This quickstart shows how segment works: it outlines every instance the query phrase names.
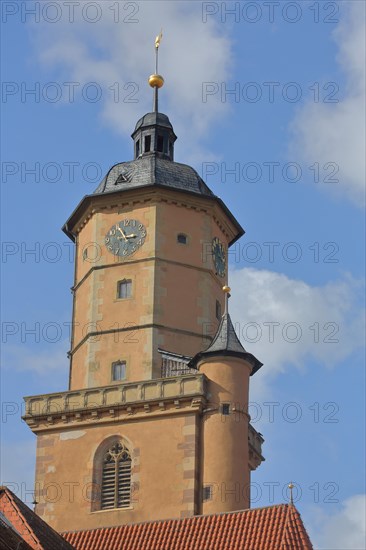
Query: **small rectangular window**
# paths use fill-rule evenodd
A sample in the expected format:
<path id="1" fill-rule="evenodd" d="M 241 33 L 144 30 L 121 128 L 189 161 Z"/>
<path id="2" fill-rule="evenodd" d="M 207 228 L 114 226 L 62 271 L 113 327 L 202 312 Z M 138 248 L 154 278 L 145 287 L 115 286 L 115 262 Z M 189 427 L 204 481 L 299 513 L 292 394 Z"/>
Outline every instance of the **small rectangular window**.
<path id="1" fill-rule="evenodd" d="M 230 413 L 230 404 L 228 403 L 223 403 L 221 407 L 221 411 L 222 415 L 229 415 Z"/>
<path id="2" fill-rule="evenodd" d="M 177 238 L 177 242 L 181 244 L 187 244 L 187 236 L 184 234 L 178 234 Z"/>
<path id="3" fill-rule="evenodd" d="M 222 315 L 221 308 L 221 304 L 217 299 L 216 301 L 216 318 L 217 320 L 221 320 Z"/>
<path id="4" fill-rule="evenodd" d="M 212 500 L 212 485 L 208 485 L 203 487 L 203 501 Z"/>
<path id="5" fill-rule="evenodd" d="M 132 289 L 132 281 L 130 280 L 123 280 L 118 282 L 117 289 L 117 293 L 118 299 L 126 299 L 131 297 Z"/>
<path id="6" fill-rule="evenodd" d="M 140 153 L 140 140 L 137 140 L 136 145 L 136 158 L 139 157 Z"/>
<path id="7" fill-rule="evenodd" d="M 149 152 L 151 148 L 151 137 L 152 136 L 148 135 L 146 136 L 145 137 L 145 142 L 144 148 L 145 152 Z"/>
<path id="8" fill-rule="evenodd" d="M 125 379 L 126 377 L 126 362 L 124 361 L 117 361 L 112 364 L 112 381 L 120 381 Z"/>

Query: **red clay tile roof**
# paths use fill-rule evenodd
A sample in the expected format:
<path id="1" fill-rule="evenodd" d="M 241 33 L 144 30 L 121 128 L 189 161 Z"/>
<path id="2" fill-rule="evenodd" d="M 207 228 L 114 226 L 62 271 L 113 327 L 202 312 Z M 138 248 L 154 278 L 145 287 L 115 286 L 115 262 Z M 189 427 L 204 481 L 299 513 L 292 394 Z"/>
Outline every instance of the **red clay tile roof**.
<path id="1" fill-rule="evenodd" d="M 190 518 L 173 520 L 167 520 L 82 531 L 64 533 L 63 536 L 78 550 L 309 550 L 313 548 L 297 509 L 292 504 L 284 504 L 269 507 L 214 515 L 196 516 Z"/>
<path id="2" fill-rule="evenodd" d="M 29 546 L 24 545 L 18 548 L 26 548 L 30 547 L 37 550 L 72 550 L 72 546 L 52 528 L 36 514 L 13 493 L 6 487 L 0 486 L 0 510 L 8 522 Z M 0 537 L 0 549 L 2 548 L 1 544 L 2 540 Z"/>

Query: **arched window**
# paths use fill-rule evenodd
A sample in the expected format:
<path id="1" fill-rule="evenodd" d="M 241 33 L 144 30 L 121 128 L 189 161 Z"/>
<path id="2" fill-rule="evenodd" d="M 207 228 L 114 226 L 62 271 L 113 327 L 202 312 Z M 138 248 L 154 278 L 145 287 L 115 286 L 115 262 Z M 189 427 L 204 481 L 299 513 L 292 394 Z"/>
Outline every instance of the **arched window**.
<path id="1" fill-rule="evenodd" d="M 126 508 L 131 505 L 131 466 L 132 462 L 130 452 L 126 446 L 120 441 L 112 441 L 108 449 L 104 454 L 102 468 L 101 493 L 101 509 Z"/>

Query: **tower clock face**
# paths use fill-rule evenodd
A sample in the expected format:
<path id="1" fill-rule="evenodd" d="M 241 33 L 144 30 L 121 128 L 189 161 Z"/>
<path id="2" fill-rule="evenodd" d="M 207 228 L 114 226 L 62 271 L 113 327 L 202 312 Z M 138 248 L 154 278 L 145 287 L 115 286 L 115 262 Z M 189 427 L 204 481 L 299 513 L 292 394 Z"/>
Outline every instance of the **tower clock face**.
<path id="1" fill-rule="evenodd" d="M 105 236 L 105 244 L 108 250 L 114 255 L 124 257 L 128 257 L 133 254 L 144 244 L 147 232 L 145 226 L 140 221 L 133 219 L 124 219 L 112 226 Z"/>
<path id="2" fill-rule="evenodd" d="M 220 277 L 224 277 L 226 273 L 226 255 L 224 246 L 216 236 L 212 242 L 212 255 L 215 268 L 216 272 Z"/>

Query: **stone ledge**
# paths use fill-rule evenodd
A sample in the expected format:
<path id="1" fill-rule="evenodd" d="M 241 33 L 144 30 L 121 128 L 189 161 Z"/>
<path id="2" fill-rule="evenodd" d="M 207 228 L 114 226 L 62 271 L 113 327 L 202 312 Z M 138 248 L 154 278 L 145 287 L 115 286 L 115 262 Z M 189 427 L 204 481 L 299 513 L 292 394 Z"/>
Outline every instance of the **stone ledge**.
<path id="1" fill-rule="evenodd" d="M 77 423 L 98 421 L 101 419 L 114 420 L 135 415 L 137 413 L 143 413 L 146 417 L 157 411 L 161 414 L 169 414 L 170 409 L 178 410 L 182 407 L 189 407 L 195 410 L 200 410 L 205 400 L 206 386 L 206 377 L 202 374 L 184 376 L 112 385 L 65 392 L 25 397 L 26 412 L 23 418 L 31 428 L 38 428 L 41 424 L 45 427 L 60 423 L 66 423 L 73 422 Z"/>

